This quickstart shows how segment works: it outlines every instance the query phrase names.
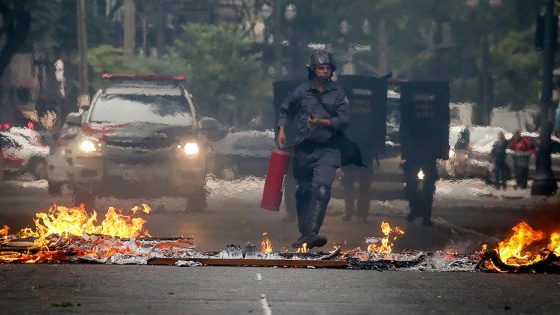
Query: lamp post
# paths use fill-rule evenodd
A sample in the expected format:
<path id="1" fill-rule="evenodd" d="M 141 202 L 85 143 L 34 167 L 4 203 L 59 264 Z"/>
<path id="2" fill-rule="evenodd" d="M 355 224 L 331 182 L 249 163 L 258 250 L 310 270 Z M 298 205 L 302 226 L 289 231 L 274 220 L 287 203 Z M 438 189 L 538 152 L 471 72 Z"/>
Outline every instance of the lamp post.
<path id="1" fill-rule="evenodd" d="M 78 107 L 84 107 L 89 106 L 89 95 L 88 91 L 89 85 L 88 77 L 87 58 L 87 42 L 86 19 L 86 7 L 85 0 L 79 0 L 77 4 L 78 36 L 79 64 L 79 90 Z"/>
<path id="2" fill-rule="evenodd" d="M 360 25 L 359 31 L 354 29 L 352 25 L 346 20 L 341 21 L 339 28 L 339 30 L 342 36 L 338 40 L 339 45 L 342 44 L 340 48 L 346 50 L 340 59 L 343 59 L 346 63 L 342 66 L 341 71 L 342 74 L 352 75 L 356 73 L 356 68 L 354 62 L 354 55 L 371 51 L 371 45 L 367 44 L 362 44 L 364 41 L 364 37 L 369 35 L 371 32 L 371 25 L 368 19 L 364 19 Z"/>
<path id="3" fill-rule="evenodd" d="M 555 39 L 553 27 L 558 27 L 554 22 L 554 0 L 545 0 L 544 35 L 543 66 L 543 82 L 540 103 L 540 126 L 539 143 L 537 153 L 537 166 L 536 164 L 537 173 L 531 187 L 531 195 L 550 195 L 557 190 L 557 183 L 551 168 L 551 150 L 552 116 L 552 89 L 554 58 L 554 50 L 556 38 Z"/>
<path id="4" fill-rule="evenodd" d="M 285 73 L 285 68 L 283 62 L 283 46 L 292 44 L 288 40 L 284 40 L 284 36 L 288 35 L 283 29 L 283 18 L 289 23 L 293 21 L 297 14 L 296 6 L 292 4 L 288 4 L 284 7 L 284 1 L 280 0 L 277 0 L 272 3 L 272 7 L 266 4 L 261 7 L 260 13 L 264 20 L 269 23 L 265 25 L 272 27 L 272 41 L 265 35 L 264 44 L 272 44 L 273 48 L 274 62 L 274 78 L 278 81 Z M 269 17 L 272 17 L 271 21 L 268 20 Z M 291 32 L 291 25 L 288 30 Z"/>

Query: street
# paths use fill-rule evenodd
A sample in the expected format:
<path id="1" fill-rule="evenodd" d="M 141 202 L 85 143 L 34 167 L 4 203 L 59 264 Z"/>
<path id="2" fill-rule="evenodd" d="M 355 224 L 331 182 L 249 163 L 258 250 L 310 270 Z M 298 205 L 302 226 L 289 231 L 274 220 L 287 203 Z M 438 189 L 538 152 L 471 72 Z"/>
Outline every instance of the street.
<path id="1" fill-rule="evenodd" d="M 511 228 L 522 220 L 529 220 L 556 205 L 557 198 L 531 197 L 529 190 L 518 190 L 498 191 L 476 180 L 454 182 L 438 181 L 433 213 L 434 227 L 428 228 L 421 226 L 420 222 L 409 223 L 404 219 L 409 210 L 406 200 L 372 200 L 370 207 L 369 223 L 349 222 L 342 221 L 344 206 L 342 199 L 333 198 L 329 206 L 322 231 L 329 239 L 330 244 L 341 246 L 343 251 L 363 247 L 365 237 L 382 237 L 380 225 L 383 220 L 406 231 L 394 244 L 394 251 L 399 252 L 407 248 L 428 251 L 446 250 L 465 254 L 480 250 L 482 244 L 488 244 L 490 248 L 503 239 Z M 194 237 L 197 249 L 201 251 L 220 251 L 230 244 L 243 245 L 247 243 L 260 244 L 263 232 L 266 232 L 275 249 L 288 248 L 298 234 L 296 222 L 288 223 L 281 221 L 285 214 L 283 205 L 278 213 L 259 208 L 264 180 L 257 178 L 248 178 L 236 181 L 208 180 L 210 194 L 208 211 L 197 214 L 188 214 L 184 211 L 186 203 L 184 199 L 162 198 L 146 200 L 129 200 L 105 198 L 96 201 L 96 210 L 100 221 L 109 207 L 126 210 L 145 202 L 152 207 L 152 213 L 141 216 L 147 221 L 144 226 L 153 237 Z M 10 226 L 10 233 L 14 233 L 25 227 L 34 227 L 33 218 L 37 212 L 47 212 L 53 204 L 70 207 L 72 203 L 71 193 L 58 197 L 50 197 L 46 191 L 46 183 L 41 181 L 9 180 L 4 183 L 0 197 L 0 224 Z M 334 185 L 332 195 L 340 195 L 340 187 Z M 386 183 L 393 190 L 402 189 L 394 183 Z"/>
<path id="2" fill-rule="evenodd" d="M 50 314 L 71 313 L 94 314 L 310 314 L 486 314 L 498 313 L 519 314 L 557 314 L 560 304 L 557 293 L 560 285 L 560 275 L 500 274 L 440 272 L 405 272 L 393 271 L 304 269 L 233 267 L 195 267 L 191 268 L 147 266 L 86 265 L 0 265 L 0 307 L 2 314 Z"/>
<path id="3" fill-rule="evenodd" d="M 506 311 L 516 313 L 555 313 L 560 305 L 556 292 L 560 283 L 559 275 L 503 274 L 460 272 L 393 271 L 238 267 L 199 267 L 183 268 L 171 266 L 68 264 L 58 265 L 44 264 L 32 265 L 0 264 L 0 309 L 6 313 L 58 313 L 205 314 L 343 314 L 493 313 Z M 324 227 L 330 243 L 340 245 L 344 252 L 365 245 L 365 237 L 382 236 L 380 222 L 385 221 L 404 230 L 405 234 L 394 241 L 394 253 L 409 248 L 431 252 L 438 250 L 468 254 L 479 250 L 486 242 L 490 248 L 506 236 L 511 227 L 523 219 L 532 222 L 558 208 L 555 197 L 531 197 L 527 190 L 496 191 L 478 180 L 457 182 L 438 181 L 434 210 L 434 228 L 425 228 L 418 222 L 408 224 L 405 219 L 407 204 L 405 200 L 371 200 L 370 223 L 342 222 L 343 201 L 335 198 L 331 201 Z M 154 211 L 142 217 L 147 221 L 145 227 L 153 237 L 191 236 L 198 251 L 220 251 L 230 244 L 244 245 L 248 243 L 259 244 L 262 240 L 262 233 L 266 231 L 276 251 L 286 249 L 297 234 L 296 223 L 281 222 L 285 212 L 272 212 L 258 208 L 263 181 L 254 177 L 232 182 L 210 179 L 208 183 L 210 189 L 209 210 L 201 214 L 188 214 L 184 212 L 185 201 L 171 199 L 135 200 L 102 199 L 95 205 L 100 216 L 111 206 L 127 209 L 146 201 Z M 49 197 L 43 181 L 9 180 L 3 183 L 0 199 L 0 223 L 9 225 L 13 233 L 26 226 L 33 226 L 32 219 L 37 212 L 46 212 L 53 204 L 71 206 L 71 196 L 68 192 L 60 197 Z"/>

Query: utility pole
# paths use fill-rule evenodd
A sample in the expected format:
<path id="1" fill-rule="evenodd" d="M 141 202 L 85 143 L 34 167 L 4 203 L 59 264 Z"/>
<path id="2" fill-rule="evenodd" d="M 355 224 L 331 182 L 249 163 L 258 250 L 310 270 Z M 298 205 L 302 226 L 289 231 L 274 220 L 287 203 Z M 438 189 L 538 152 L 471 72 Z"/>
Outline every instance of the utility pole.
<path id="1" fill-rule="evenodd" d="M 557 190 L 557 183 L 551 168 L 551 144 L 552 122 L 552 90 L 554 59 L 554 51 L 557 39 L 554 35 L 556 34 L 553 28 L 558 26 L 554 21 L 554 12 L 555 0 L 545 0 L 544 35 L 543 68 L 543 85 L 542 94 L 540 102 L 540 127 L 539 142 L 537 153 L 537 164 L 536 166 L 537 172 L 531 188 L 531 195 L 550 195 Z"/>
<path id="2" fill-rule="evenodd" d="M 386 21 L 383 17 L 379 20 L 378 31 L 378 48 L 379 46 L 378 69 L 379 73 L 383 74 L 387 74 L 389 71 L 388 59 L 389 61 L 388 43 L 387 38 Z"/>
<path id="3" fill-rule="evenodd" d="M 126 57 L 133 57 L 135 53 L 135 42 L 136 26 L 135 21 L 136 15 L 135 0 L 125 0 L 124 5 L 124 11 L 125 9 L 124 18 L 124 53 Z"/>
<path id="4" fill-rule="evenodd" d="M 273 15 L 274 13 L 273 21 L 274 25 L 273 32 L 273 42 L 274 50 L 275 66 L 274 68 L 275 80 L 279 80 L 282 76 L 282 37 L 281 22 L 283 10 L 282 9 L 283 0 L 275 0 L 273 4 Z"/>
<path id="5" fill-rule="evenodd" d="M 77 7 L 78 48 L 79 52 L 79 87 L 78 106 L 81 107 L 85 106 L 89 106 L 89 86 L 88 75 L 87 52 L 87 41 L 86 18 L 86 13 L 85 0 L 78 0 Z"/>

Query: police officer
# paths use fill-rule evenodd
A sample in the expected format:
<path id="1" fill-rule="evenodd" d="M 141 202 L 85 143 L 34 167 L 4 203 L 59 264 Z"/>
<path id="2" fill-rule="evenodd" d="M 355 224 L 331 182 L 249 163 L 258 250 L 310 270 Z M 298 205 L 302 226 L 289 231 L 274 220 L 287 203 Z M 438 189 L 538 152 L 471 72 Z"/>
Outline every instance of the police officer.
<path id="1" fill-rule="evenodd" d="M 431 227 L 433 224 L 431 219 L 432 215 L 433 199 L 436 187 L 435 185 L 438 179 L 436 159 L 431 157 L 422 156 L 418 157 L 407 157 L 404 163 L 403 168 L 406 182 L 405 191 L 406 196 L 409 202 L 409 207 L 410 211 L 407 217 L 408 222 L 412 222 L 418 217 L 422 217 L 422 225 Z"/>
<path id="2" fill-rule="evenodd" d="M 401 97 L 400 101 L 401 113 L 400 135 L 401 143 L 401 157 L 404 161 L 403 168 L 406 182 L 405 191 L 409 204 L 410 211 L 407 217 L 408 222 L 414 221 L 418 217 L 422 218 L 422 225 L 429 227 L 433 225 L 431 217 L 435 190 L 438 178 L 437 165 L 437 159 L 447 159 L 449 150 L 449 81 L 409 81 L 401 84 Z"/>
<path id="3" fill-rule="evenodd" d="M 369 208 L 371 200 L 371 184 L 373 180 L 373 167 L 364 168 L 354 165 L 349 165 L 343 168 L 341 181 L 344 191 L 345 213 L 343 216 L 343 221 L 350 221 L 353 215 L 356 215 L 359 221 L 363 223 L 368 223 Z M 365 161 L 371 165 L 373 158 L 369 155 L 367 150 L 363 150 L 362 153 Z"/>
<path id="4" fill-rule="evenodd" d="M 341 159 L 340 151 L 334 146 L 331 139 L 334 131 L 341 130 L 347 127 L 349 120 L 349 105 L 344 88 L 330 79 L 336 69 L 332 53 L 324 51 L 317 51 L 310 56 L 308 64 L 308 82 L 303 83 L 293 90 L 286 100 L 281 105 L 279 113 L 277 143 L 281 149 L 286 145 L 286 126 L 294 120 L 297 128 L 295 152 L 293 160 L 293 174 L 297 183 L 296 194 L 296 208 L 300 237 L 292 244 L 292 248 L 299 248 L 306 242 L 308 248 L 321 247 L 327 243 L 327 238 L 319 234 L 331 195 L 331 187 L 335 177 L 336 170 L 340 167 Z M 336 115 L 331 116 L 324 106 Z"/>

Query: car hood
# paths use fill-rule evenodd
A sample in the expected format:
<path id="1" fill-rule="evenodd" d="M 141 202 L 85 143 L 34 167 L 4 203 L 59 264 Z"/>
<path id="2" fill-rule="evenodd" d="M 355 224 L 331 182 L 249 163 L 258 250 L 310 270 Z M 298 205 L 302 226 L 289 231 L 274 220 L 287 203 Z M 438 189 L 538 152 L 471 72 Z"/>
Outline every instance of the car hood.
<path id="1" fill-rule="evenodd" d="M 194 128 L 191 126 L 182 126 L 146 123 L 109 124 L 103 123 L 92 123 L 84 125 L 84 135 L 92 136 L 105 141 L 108 145 L 142 147 L 149 149 L 155 149 L 172 145 L 184 139 L 194 136 Z"/>

